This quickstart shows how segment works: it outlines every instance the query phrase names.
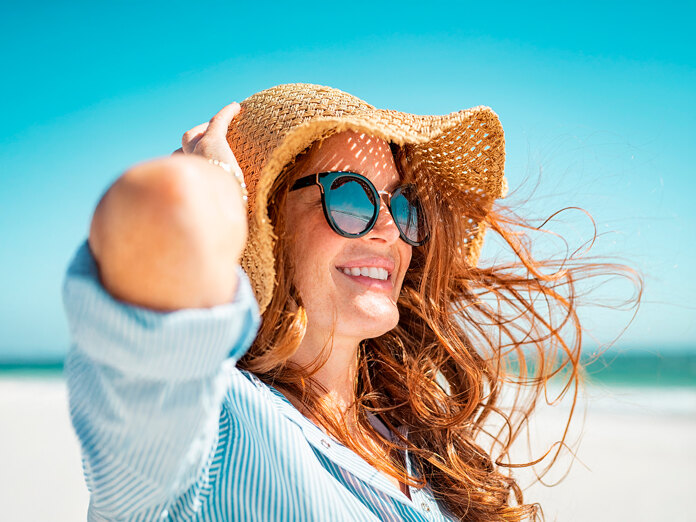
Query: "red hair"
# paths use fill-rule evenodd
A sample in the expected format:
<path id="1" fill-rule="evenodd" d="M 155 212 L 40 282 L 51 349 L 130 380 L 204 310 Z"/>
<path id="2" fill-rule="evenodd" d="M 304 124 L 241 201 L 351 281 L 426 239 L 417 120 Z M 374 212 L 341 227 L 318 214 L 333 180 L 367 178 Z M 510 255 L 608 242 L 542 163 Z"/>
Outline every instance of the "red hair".
<path id="1" fill-rule="evenodd" d="M 288 186 L 307 156 L 302 154 L 278 176 L 269 198 L 269 214 L 277 236 L 274 250 L 278 280 L 256 340 L 238 364 L 289 395 L 329 433 L 381 471 L 417 488 L 428 484 L 436 498 L 458 519 L 475 521 L 536 519 L 542 516 L 538 504 L 525 504 L 521 490 L 510 472 L 509 451 L 553 376 L 564 379 L 563 393 L 571 393 L 573 406 L 558 448 L 565 442 L 576 402 L 581 373 L 580 357 L 583 331 L 577 313 L 576 284 L 583 279 L 612 274 L 627 276 L 640 288 L 640 281 L 633 271 L 623 266 L 576 259 L 538 260 L 531 254 L 530 231 L 536 230 L 506 208 L 485 198 L 423 184 L 425 212 L 430 223 L 437 223 L 427 244 L 415 248 L 397 305 L 401 316 L 397 327 L 379 337 L 363 341 L 360 346 L 353 409 L 358 429 L 349 433 L 344 418 L 322 403 L 322 386 L 311 378 L 326 356 L 309 368 L 299 368 L 287 361 L 298 348 L 308 324 L 300 296 L 294 287 L 283 213 Z M 512 254 L 513 261 L 491 265 L 469 266 L 463 253 L 472 234 L 469 218 L 502 240 Z M 377 415 L 394 434 L 400 426 L 408 427 L 408 437 L 399 436 L 395 442 L 385 439 L 371 424 L 367 414 Z M 501 409 L 501 391 L 514 384 L 515 400 L 511 411 Z M 492 414 L 502 418 L 504 428 L 494 434 L 486 432 Z M 400 451 L 408 449 L 414 473 L 408 475 Z M 489 450 L 480 445 L 486 436 L 492 442 Z"/>

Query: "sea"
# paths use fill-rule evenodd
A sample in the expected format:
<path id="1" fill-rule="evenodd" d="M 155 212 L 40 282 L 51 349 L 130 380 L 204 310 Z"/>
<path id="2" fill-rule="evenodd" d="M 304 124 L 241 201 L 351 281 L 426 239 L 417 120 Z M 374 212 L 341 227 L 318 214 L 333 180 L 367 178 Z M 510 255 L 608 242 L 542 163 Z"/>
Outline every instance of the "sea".
<path id="1" fill-rule="evenodd" d="M 671 349 L 662 351 L 642 349 L 609 350 L 598 354 L 584 354 L 583 359 L 583 394 L 592 404 L 592 410 L 613 411 L 624 413 L 682 415 L 696 417 L 696 348 L 687 348 L 679 350 Z M 62 379 L 64 362 L 60 359 L 37 360 L 0 360 L 0 378 L 25 379 Z"/>

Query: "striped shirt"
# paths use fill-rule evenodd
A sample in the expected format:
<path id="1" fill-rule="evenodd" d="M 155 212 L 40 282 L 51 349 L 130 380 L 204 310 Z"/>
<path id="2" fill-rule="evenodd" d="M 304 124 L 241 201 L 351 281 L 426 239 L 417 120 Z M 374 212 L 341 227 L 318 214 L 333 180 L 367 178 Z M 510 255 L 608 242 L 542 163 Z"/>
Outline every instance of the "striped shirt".
<path id="1" fill-rule="evenodd" d="M 248 281 L 242 269 L 234 301 L 207 309 L 186 309 L 164 313 L 128 304 L 112 298 L 100 283 L 96 264 L 85 240 L 70 263 L 63 286 L 63 299 L 73 341 L 65 363 L 73 425 L 81 444 L 85 478 L 91 495 L 88 516 L 89 520 L 219 520 L 272 521 L 433 521 L 454 520 L 434 498 L 429 488 L 410 488 L 410 499 L 358 455 L 327 435 L 291 404 L 282 393 L 235 365 L 253 341 L 259 322 L 258 308 Z M 413 474 L 408 454 L 404 455 L 409 470 Z"/>

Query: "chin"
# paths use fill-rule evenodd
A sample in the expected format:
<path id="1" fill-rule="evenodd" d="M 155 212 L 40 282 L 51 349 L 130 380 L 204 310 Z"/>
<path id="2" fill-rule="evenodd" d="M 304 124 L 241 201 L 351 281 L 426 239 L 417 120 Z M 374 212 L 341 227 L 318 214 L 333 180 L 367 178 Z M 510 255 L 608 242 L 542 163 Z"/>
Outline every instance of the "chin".
<path id="1" fill-rule="evenodd" d="M 387 333 L 397 326 L 398 321 L 387 327 L 380 328 L 376 328 L 373 330 L 364 332 L 360 337 L 363 339 L 370 339 L 377 338 Z"/>
<path id="2" fill-rule="evenodd" d="M 364 339 L 379 337 L 396 327 L 399 321 L 399 313 L 397 308 L 391 303 L 387 306 L 371 306 L 367 308 L 361 308 L 360 312 L 350 322 L 354 332 Z"/>

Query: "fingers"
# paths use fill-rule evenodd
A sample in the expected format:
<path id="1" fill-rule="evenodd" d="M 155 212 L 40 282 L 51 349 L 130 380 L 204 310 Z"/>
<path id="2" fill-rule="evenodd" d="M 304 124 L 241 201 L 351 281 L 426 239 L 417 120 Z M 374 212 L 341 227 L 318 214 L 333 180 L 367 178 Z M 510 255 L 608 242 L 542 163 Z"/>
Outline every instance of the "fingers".
<path id="1" fill-rule="evenodd" d="M 222 108 L 209 122 L 207 130 L 212 134 L 226 136 L 229 125 L 232 120 L 241 110 L 239 103 L 235 102 Z"/>
<path id="2" fill-rule="evenodd" d="M 182 147 L 180 151 L 186 154 L 196 154 L 208 158 L 216 159 L 234 166 L 236 165 L 236 159 L 228 144 L 226 136 L 231 121 L 240 112 L 241 108 L 237 101 L 224 107 L 208 122 L 195 126 L 184 134 L 182 138 Z"/>
<path id="3" fill-rule="evenodd" d="M 207 130 L 209 124 L 207 123 L 200 124 L 194 127 L 185 133 L 182 138 L 182 147 L 184 152 L 188 154 L 192 153 L 196 146 L 198 142 Z"/>
<path id="4" fill-rule="evenodd" d="M 174 156 L 180 154 L 185 154 L 183 148 L 178 148 L 180 149 L 176 149 L 172 154 L 172 156 Z"/>

